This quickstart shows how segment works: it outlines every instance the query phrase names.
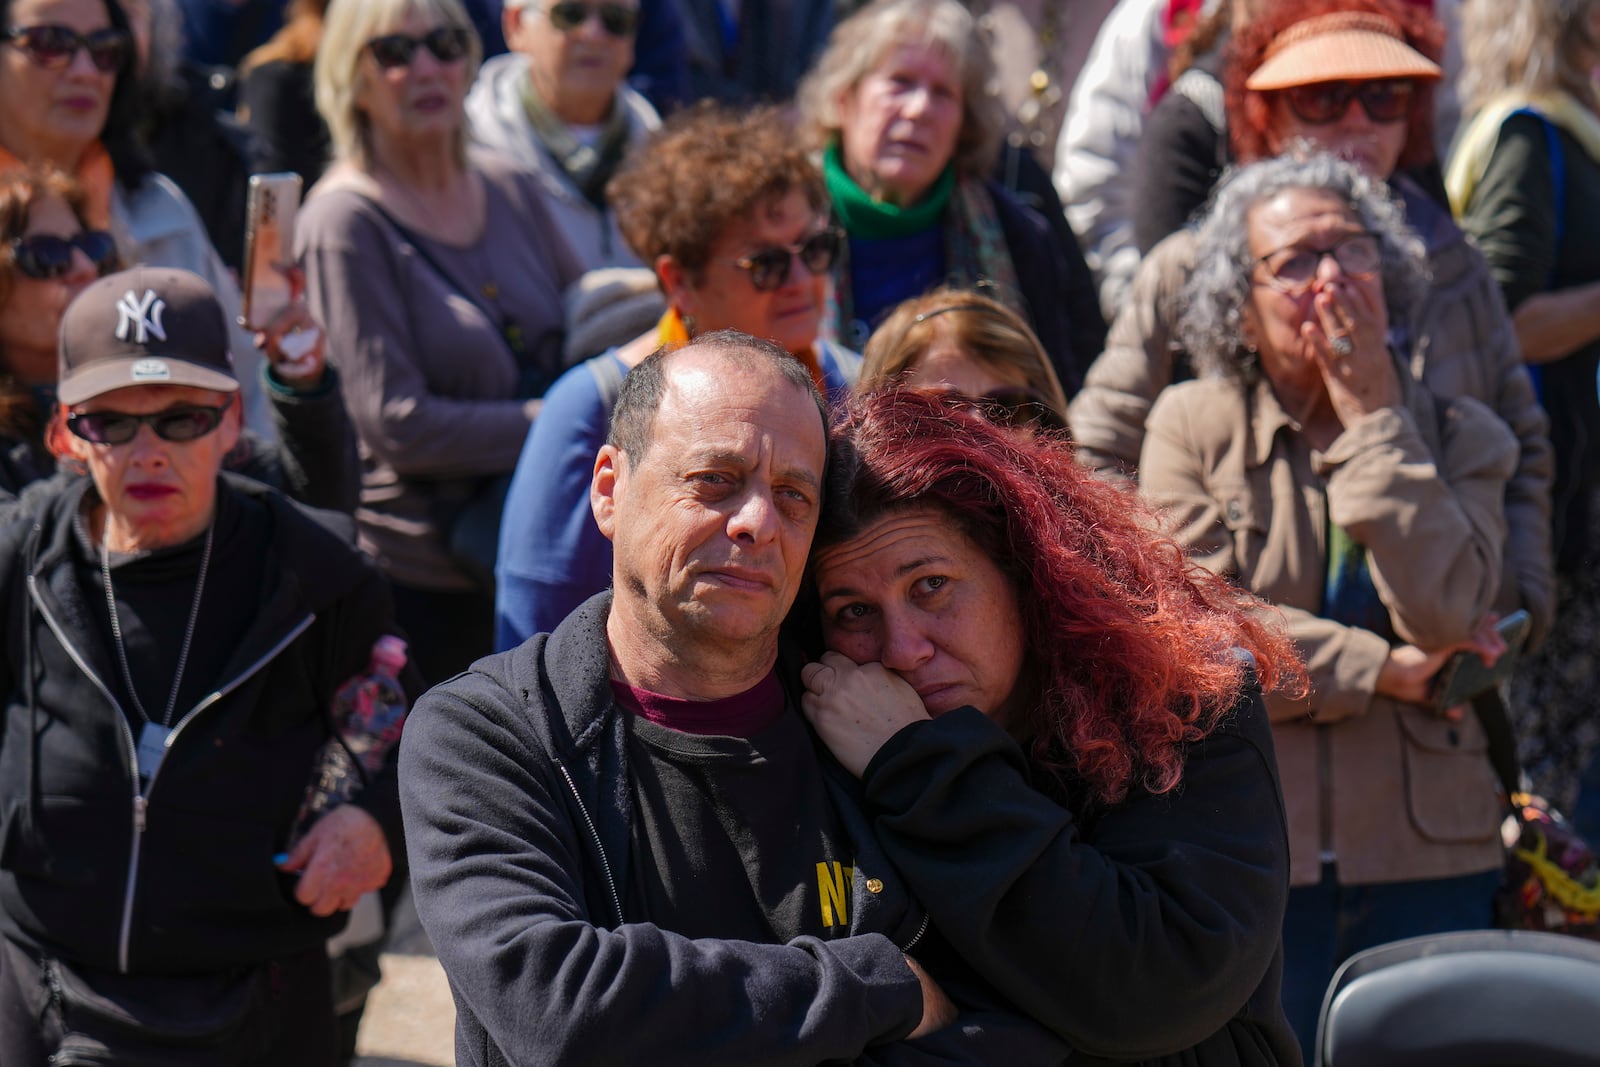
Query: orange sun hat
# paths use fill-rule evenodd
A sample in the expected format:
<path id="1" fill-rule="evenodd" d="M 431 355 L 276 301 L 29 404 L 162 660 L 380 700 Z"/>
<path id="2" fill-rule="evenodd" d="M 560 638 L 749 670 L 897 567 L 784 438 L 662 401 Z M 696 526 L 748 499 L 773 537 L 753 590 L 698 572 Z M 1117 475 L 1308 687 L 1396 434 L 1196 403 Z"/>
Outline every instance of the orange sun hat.
<path id="1" fill-rule="evenodd" d="M 1369 12 L 1335 12 L 1296 22 L 1273 39 L 1260 66 L 1246 79 L 1246 88 L 1253 91 L 1268 91 L 1333 81 L 1355 81 L 1400 78 L 1436 80 L 1442 76 L 1440 67 L 1406 43 L 1401 27 L 1385 15 Z"/>

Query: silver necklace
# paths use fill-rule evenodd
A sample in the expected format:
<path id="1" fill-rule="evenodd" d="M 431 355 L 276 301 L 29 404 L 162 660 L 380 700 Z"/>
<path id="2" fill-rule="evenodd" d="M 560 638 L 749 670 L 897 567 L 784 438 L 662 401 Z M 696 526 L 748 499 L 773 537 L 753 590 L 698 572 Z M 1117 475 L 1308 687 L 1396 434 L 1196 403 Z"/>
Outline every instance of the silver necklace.
<path id="1" fill-rule="evenodd" d="M 164 713 L 158 724 L 163 727 L 168 726 L 175 707 L 190 650 L 213 547 L 215 516 L 208 527 L 201 563 L 178 664 Z M 101 567 L 114 643 L 123 679 L 136 711 L 147 723 L 154 722 L 144 708 L 137 693 L 131 674 L 115 601 L 109 565 L 109 551 L 103 534 L 100 547 Z"/>

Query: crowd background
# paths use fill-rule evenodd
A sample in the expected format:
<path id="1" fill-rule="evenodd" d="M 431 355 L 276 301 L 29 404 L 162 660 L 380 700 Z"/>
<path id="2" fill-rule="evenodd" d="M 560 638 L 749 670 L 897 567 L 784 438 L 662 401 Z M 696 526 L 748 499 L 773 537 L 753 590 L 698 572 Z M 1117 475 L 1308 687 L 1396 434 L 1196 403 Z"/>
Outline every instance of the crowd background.
<path id="1" fill-rule="evenodd" d="M 838 400 L 861 378 L 967 394 L 1072 434 L 1081 464 L 1132 488 L 1157 436 L 1161 505 L 1190 493 L 1179 539 L 1225 575 L 1273 600 L 1355 631 L 1377 660 L 1406 647 L 1430 658 L 1477 640 L 1485 612 L 1529 608 L 1536 635 L 1507 693 L 1531 784 L 1600 837 L 1600 726 L 1591 697 L 1600 637 L 1597 368 L 1600 364 L 1600 244 L 1585 240 L 1600 186 L 1599 0 L 815 0 L 0 0 L 0 424 L 7 495 L 49 474 L 54 325 L 76 292 L 116 265 L 180 266 L 206 277 L 231 322 L 238 314 L 248 174 L 289 169 L 306 179 L 293 273 L 306 321 L 232 329 L 244 425 L 265 452 L 281 441 L 300 497 L 354 513 L 360 544 L 394 588 L 396 617 L 429 684 L 554 622 L 610 575 L 587 514 L 586 452 L 598 441 L 620 378 L 656 346 L 732 325 L 777 340 Z M 1350 553 L 1365 603 L 1344 600 L 1324 559 L 1287 595 L 1256 552 L 1274 536 L 1269 504 L 1184 482 L 1205 460 L 1168 385 L 1209 375 L 1231 403 L 1273 379 L 1269 312 L 1225 308 L 1192 284 L 1202 220 L 1235 167 L 1318 151 L 1340 155 L 1374 187 L 1344 196 L 1366 238 L 1383 237 L 1384 291 L 1353 312 L 1337 297 L 1311 333 L 1324 360 L 1351 356 L 1336 344 L 1360 336 L 1385 407 L 1418 413 L 1358 443 L 1411 449 L 1444 472 L 1468 446 L 1445 427 L 1484 422 L 1470 493 L 1448 476 L 1475 566 L 1440 575 L 1462 617 L 1413 626 L 1417 590 L 1390 583 L 1376 535 Z M 1341 491 L 1324 450 L 1370 411 L 1329 376 L 1289 415 L 1293 476 L 1310 495 Z M 1360 250 L 1319 246 L 1302 279 L 1252 232 L 1205 277 L 1272 268 L 1272 291 L 1307 300 L 1312 281 L 1373 275 Z M 1398 695 L 1348 663 L 1317 712 L 1382 696 L 1419 706 L 1423 690 Z M 324 339 L 312 377 L 296 377 L 278 343 L 292 325 L 315 325 Z M 1309 542 L 1330 555 L 1362 522 L 1335 503 Z M 1377 863 L 1361 881 L 1416 880 L 1412 866 Z M 1360 491 L 1380 511 L 1402 490 L 1369 478 Z M 1393 285 L 1387 269 L 1403 258 L 1416 277 Z M 1220 564 L 1215 534 L 1241 556 Z M 1350 168 L 1313 184 L 1347 187 Z"/>

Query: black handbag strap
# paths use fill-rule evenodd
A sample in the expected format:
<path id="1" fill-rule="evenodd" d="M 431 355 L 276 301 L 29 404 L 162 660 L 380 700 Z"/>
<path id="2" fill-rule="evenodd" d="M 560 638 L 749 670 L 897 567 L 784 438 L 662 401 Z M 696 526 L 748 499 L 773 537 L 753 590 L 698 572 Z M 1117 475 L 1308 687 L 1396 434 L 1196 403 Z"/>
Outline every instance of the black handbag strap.
<path id="1" fill-rule="evenodd" d="M 524 356 L 512 339 L 509 330 L 510 322 L 502 315 L 497 315 L 488 308 L 465 286 L 433 256 L 423 241 L 410 229 L 403 224 L 375 198 L 362 193 L 356 193 L 374 209 L 396 233 L 447 286 L 478 309 L 495 327 L 495 331 L 519 368 L 523 365 Z"/>
<path id="2" fill-rule="evenodd" d="M 1515 808 L 1514 795 L 1520 791 L 1520 765 L 1515 736 L 1506 704 L 1498 687 L 1492 687 L 1472 698 L 1472 706 L 1485 733 L 1488 746 L 1487 756 L 1504 791 L 1506 803 Z"/>

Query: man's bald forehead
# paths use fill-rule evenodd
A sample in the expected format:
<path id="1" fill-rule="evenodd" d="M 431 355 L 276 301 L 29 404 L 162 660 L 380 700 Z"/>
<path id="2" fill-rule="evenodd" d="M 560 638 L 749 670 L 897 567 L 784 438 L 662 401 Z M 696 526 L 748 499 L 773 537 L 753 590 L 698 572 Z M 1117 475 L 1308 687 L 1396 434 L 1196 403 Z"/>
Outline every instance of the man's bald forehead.
<path id="1" fill-rule="evenodd" d="M 729 329 L 707 334 L 678 349 L 662 346 L 629 372 L 620 389 L 612 417 L 608 442 L 625 453 L 633 464 L 641 461 L 653 440 L 655 419 L 668 392 L 688 387 L 695 376 L 710 376 L 722 382 L 732 367 L 754 375 L 756 381 L 766 380 L 789 383 L 813 401 L 825 438 L 828 420 L 826 406 L 807 368 L 795 357 L 774 343 Z"/>

